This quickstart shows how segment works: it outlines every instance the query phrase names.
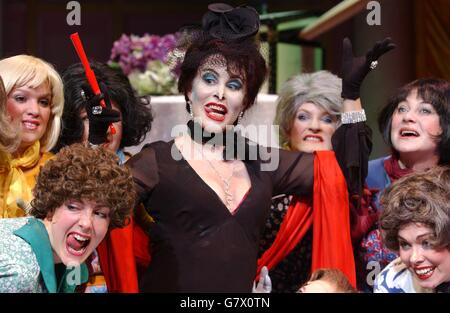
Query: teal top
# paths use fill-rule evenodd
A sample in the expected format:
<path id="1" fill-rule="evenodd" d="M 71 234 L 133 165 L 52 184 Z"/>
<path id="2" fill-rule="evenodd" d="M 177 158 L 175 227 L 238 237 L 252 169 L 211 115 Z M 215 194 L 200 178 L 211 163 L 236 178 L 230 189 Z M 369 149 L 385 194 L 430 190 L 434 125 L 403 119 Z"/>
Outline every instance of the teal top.
<path id="1" fill-rule="evenodd" d="M 44 225 L 40 220 L 33 217 L 22 218 L 0 219 L 0 292 L 24 292 L 28 293 L 33 292 L 45 292 L 54 293 L 58 292 L 69 293 L 73 293 L 77 286 L 87 282 L 88 278 L 88 272 L 87 267 L 84 263 L 77 267 L 67 267 L 58 285 L 55 272 L 55 266 L 52 248 L 50 242 L 47 231 Z"/>

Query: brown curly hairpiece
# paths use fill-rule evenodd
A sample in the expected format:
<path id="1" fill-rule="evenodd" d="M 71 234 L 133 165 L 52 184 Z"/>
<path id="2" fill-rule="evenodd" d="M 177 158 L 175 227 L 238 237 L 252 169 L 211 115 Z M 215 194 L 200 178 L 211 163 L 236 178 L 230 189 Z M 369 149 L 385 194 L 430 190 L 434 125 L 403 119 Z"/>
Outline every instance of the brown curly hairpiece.
<path id="1" fill-rule="evenodd" d="M 411 223 L 418 223 L 423 224 L 431 228 L 434 232 L 434 238 L 433 243 L 435 247 L 445 247 L 450 248 L 450 166 L 436 166 L 430 170 L 422 173 L 415 173 L 407 175 L 396 181 L 386 189 L 381 196 L 380 203 L 383 209 L 379 222 L 382 235 L 383 241 L 388 248 L 395 251 L 399 250 L 398 232 L 403 227 Z"/>
<path id="2" fill-rule="evenodd" d="M 132 177 L 128 168 L 119 165 L 117 156 L 108 150 L 101 148 L 94 149 L 86 147 L 81 144 L 75 144 L 64 148 L 51 160 L 47 162 L 38 175 L 36 186 L 33 191 L 34 197 L 31 203 L 32 208 L 30 214 L 41 219 L 51 216 L 56 209 L 71 199 L 79 200 L 83 199 L 97 202 L 110 208 L 110 228 L 122 227 L 127 224 L 135 201 L 135 194 Z"/>

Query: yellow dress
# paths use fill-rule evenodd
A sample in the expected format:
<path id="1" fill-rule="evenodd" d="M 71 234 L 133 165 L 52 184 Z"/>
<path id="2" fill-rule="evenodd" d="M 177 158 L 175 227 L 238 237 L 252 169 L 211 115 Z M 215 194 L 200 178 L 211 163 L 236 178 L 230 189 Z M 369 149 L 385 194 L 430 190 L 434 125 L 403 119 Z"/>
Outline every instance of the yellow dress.
<path id="1" fill-rule="evenodd" d="M 32 190 L 35 185 L 37 176 L 41 168 L 49 159 L 53 157 L 53 153 L 47 152 L 41 153 L 39 140 L 32 145 L 19 157 L 14 158 L 9 154 L 3 152 L 0 156 L 0 205 L 0 218 L 12 218 L 25 216 L 26 212 L 24 208 L 32 199 Z"/>
<path id="2" fill-rule="evenodd" d="M 4 187 L 6 178 L 9 172 L 10 168 L 10 154 L 4 151 L 0 150 L 0 211 L 1 216 L 3 216 L 3 209 L 5 206 L 4 192 L 5 192 Z"/>

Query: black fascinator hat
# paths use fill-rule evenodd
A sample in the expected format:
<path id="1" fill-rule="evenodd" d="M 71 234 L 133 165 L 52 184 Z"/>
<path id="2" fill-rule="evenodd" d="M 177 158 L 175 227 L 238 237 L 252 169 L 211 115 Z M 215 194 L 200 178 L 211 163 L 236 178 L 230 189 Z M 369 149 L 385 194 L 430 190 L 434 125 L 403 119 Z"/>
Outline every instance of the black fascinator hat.
<path id="1" fill-rule="evenodd" d="M 254 35 L 258 32 L 260 24 L 259 15 L 254 8 L 247 6 L 242 6 L 234 8 L 228 4 L 220 3 L 215 3 L 208 6 L 209 11 L 203 15 L 202 24 L 203 30 L 209 33 L 214 38 L 226 40 L 232 40 L 250 37 Z"/>

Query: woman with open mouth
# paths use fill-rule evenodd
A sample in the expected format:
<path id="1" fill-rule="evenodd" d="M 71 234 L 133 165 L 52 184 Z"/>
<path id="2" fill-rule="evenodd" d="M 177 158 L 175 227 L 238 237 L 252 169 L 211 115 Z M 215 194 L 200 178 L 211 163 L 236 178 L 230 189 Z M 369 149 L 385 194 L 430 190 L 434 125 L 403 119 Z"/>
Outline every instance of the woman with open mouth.
<path id="1" fill-rule="evenodd" d="M 260 52 L 255 36 L 259 27 L 259 16 L 253 8 L 245 6 L 234 8 L 225 4 L 211 4 L 203 18 L 202 29 L 190 36 L 181 69 L 178 89 L 185 95 L 187 110 L 192 116 L 187 126 L 188 132 L 175 135 L 175 139 L 169 142 L 157 142 L 149 144 L 127 162 L 133 173 L 139 198 L 155 221 L 149 229 L 151 241 L 152 260 L 147 270 L 140 279 L 140 290 L 144 292 L 252 292 L 252 284 L 260 269 L 257 265 L 259 241 L 270 209 L 271 199 L 276 194 L 292 194 L 310 199 L 315 186 L 321 186 L 321 190 L 346 190 L 345 180 L 333 154 L 326 150 L 315 154 L 303 152 L 263 148 L 242 137 L 236 129 L 247 109 L 253 105 L 267 72 L 266 63 Z M 348 226 L 348 231 L 342 230 L 341 234 L 324 243 L 320 250 L 327 256 L 318 261 L 319 266 L 340 268 L 354 280 L 355 272 L 351 245 L 350 230 Z M 348 220 L 348 211 L 342 210 L 337 200 L 335 208 L 322 208 L 335 216 L 333 229 L 345 229 L 344 222 Z M 329 174 L 338 177 L 330 187 L 328 179 L 321 179 Z M 331 255 L 336 249 L 328 249 L 328 245 L 339 247 L 339 255 Z M 324 174 L 314 176 L 314 168 Z M 322 233 L 329 235 L 327 227 Z M 318 213 L 315 218 L 324 216 Z"/>
<path id="2" fill-rule="evenodd" d="M 131 157 L 123 149 L 140 144 L 150 130 L 153 118 L 150 109 L 143 100 L 135 95 L 128 79 L 122 72 L 111 68 L 106 64 L 91 60 L 90 65 L 101 87 L 102 94 L 95 96 L 89 86 L 84 69 L 81 63 L 72 64 L 62 72 L 62 78 L 64 85 L 64 95 L 65 103 L 62 118 L 62 130 L 56 146 L 52 151 L 57 152 L 63 147 L 75 143 L 82 143 L 86 145 L 97 145 L 108 149 L 117 154 L 122 165 Z M 148 254 L 134 256 L 133 244 L 137 242 L 138 246 L 141 241 L 148 243 L 148 239 L 143 229 L 149 222 L 150 218 L 144 209 L 140 209 L 140 214 L 135 214 L 130 225 L 110 233 L 92 256 L 90 283 L 85 292 L 138 292 L 135 256 L 138 260 L 137 265 L 144 268 L 148 263 Z M 100 114 L 92 114 L 93 110 L 99 107 L 102 99 L 106 101 L 106 106 Z M 111 122 L 115 130 L 114 135 L 111 131 Z"/>
<path id="3" fill-rule="evenodd" d="M 0 288 L 0 292 L 74 292 L 76 288 L 88 281 L 88 271 L 85 261 L 104 238 L 111 229 L 125 226 L 129 219 L 135 198 L 132 178 L 128 168 L 118 165 L 118 158 L 112 153 L 103 148 L 93 149 L 77 144 L 62 149 L 54 158 L 46 163 L 39 173 L 33 193 L 34 197 L 31 203 L 30 217 L 0 219 Z"/>
<path id="4" fill-rule="evenodd" d="M 53 156 L 50 151 L 55 145 L 59 135 L 64 101 L 62 81 L 59 75 L 51 65 L 41 59 L 27 55 L 18 55 L 0 60 L 0 75 L 3 80 L 7 96 L 6 110 L 11 122 L 19 125 L 20 145 L 12 153 L 7 173 L 2 173 L 3 184 L 1 186 L 4 200 L 0 209 L 0 218 L 7 218 L 25 216 L 26 207 L 32 198 L 31 191 L 34 186 L 36 177 L 41 166 Z"/>
<path id="5" fill-rule="evenodd" d="M 402 87 L 398 91 L 381 110 L 378 119 L 378 125 L 384 140 L 392 150 L 391 155 L 370 161 L 368 170 L 367 185 L 371 190 L 375 190 L 374 197 L 374 207 L 381 212 L 382 208 L 379 203 L 380 196 L 385 188 L 398 179 L 410 173 L 417 172 L 422 172 L 438 165 L 450 165 L 449 117 L 450 107 L 450 83 L 442 79 L 427 78 L 414 81 Z M 384 247 L 379 230 L 376 223 L 372 230 L 366 234 L 360 244 L 359 259 L 361 260 L 364 271 L 364 282 L 373 269 L 368 263 L 377 264 L 377 269 L 382 270 L 385 266 L 398 257 L 397 253 Z M 372 289 L 368 283 L 364 288 L 368 291 Z"/>
<path id="6" fill-rule="evenodd" d="M 383 210 L 379 222 L 384 245 L 399 254 L 399 258 L 391 262 L 376 278 L 374 292 L 401 293 L 432 292 L 450 293 L 450 166 L 446 166 L 437 166 L 423 173 L 412 173 L 398 180 L 386 189 L 380 200 Z"/>

